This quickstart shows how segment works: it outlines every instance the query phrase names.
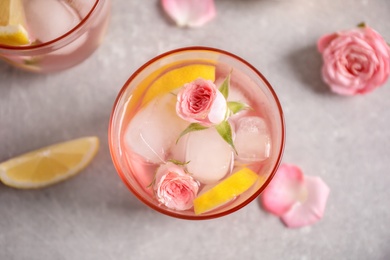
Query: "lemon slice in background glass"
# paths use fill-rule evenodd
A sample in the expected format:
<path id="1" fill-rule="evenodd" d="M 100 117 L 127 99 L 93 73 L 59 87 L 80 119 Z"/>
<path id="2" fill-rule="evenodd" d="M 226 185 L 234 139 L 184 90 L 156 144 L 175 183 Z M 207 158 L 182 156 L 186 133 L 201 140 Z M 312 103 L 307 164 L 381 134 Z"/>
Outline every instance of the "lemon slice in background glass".
<path id="1" fill-rule="evenodd" d="M 21 0 L 0 0 L 0 44 L 15 46 L 26 45 L 30 43 L 29 37 L 26 28 L 25 16 Z"/>
<path id="2" fill-rule="evenodd" d="M 196 215 L 198 215 L 215 208 L 229 201 L 239 195 L 243 193 L 251 187 L 259 178 L 257 174 L 248 168 L 243 168 L 219 183 L 215 186 L 209 190 L 201 194 L 196 198 L 194 200 L 194 210 Z"/>
<path id="3" fill-rule="evenodd" d="M 96 137 L 85 137 L 61 143 L 60 143 L 33 151 L 11 159 L 0 164 L 0 180 L 5 184 L 12 187 L 26 189 L 44 187 L 64 180 L 76 174 L 86 167 L 97 153 L 99 145 L 99 139 Z"/>

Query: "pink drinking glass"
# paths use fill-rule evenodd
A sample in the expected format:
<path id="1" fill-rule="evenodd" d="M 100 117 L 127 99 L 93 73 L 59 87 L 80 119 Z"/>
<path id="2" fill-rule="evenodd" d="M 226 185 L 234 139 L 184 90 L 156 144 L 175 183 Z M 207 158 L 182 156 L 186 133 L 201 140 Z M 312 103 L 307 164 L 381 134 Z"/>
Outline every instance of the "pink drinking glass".
<path id="1" fill-rule="evenodd" d="M 114 165 L 121 179 L 132 193 L 141 201 L 154 210 L 172 217 L 191 220 L 201 220 L 221 217 L 236 211 L 254 200 L 266 187 L 274 175 L 281 161 L 285 140 L 285 124 L 281 105 L 273 89 L 265 77 L 249 63 L 241 58 L 226 51 L 207 47 L 188 47 L 171 51 L 156 57 L 149 61 L 132 74 L 120 91 L 114 104 L 113 110 L 110 118 L 108 135 L 110 151 Z M 157 78 L 173 69 L 179 67 L 183 64 L 208 64 L 216 67 L 216 74 L 232 71 L 232 79 L 237 80 L 253 87 L 252 91 L 259 100 L 257 101 L 267 119 L 272 141 L 270 155 L 266 162 L 262 164 L 257 173 L 261 178 L 247 191 L 225 205 L 199 215 L 190 210 L 180 211 L 170 209 L 157 202 L 147 185 L 152 179 L 144 181 L 136 173 L 140 173 L 137 163 L 128 160 L 124 143 L 125 128 L 137 112 L 137 105 L 145 93 L 140 93 L 137 89 L 141 83 L 149 80 L 152 84 L 151 76 Z"/>
<path id="2" fill-rule="evenodd" d="M 30 45 L 20 46 L 16 46 L 0 45 L 0 57 L 11 65 L 24 70 L 41 73 L 54 72 L 70 68 L 82 62 L 94 52 L 100 44 L 107 29 L 109 21 L 111 5 L 110 0 L 75 0 L 71 1 L 63 0 L 50 0 L 50 2 L 45 2 L 45 0 L 29 0 L 24 2 L 25 8 L 26 23 L 27 31 L 33 36 L 37 36 Z M 50 28 L 46 26 L 54 21 L 49 17 L 60 17 L 57 22 L 61 23 L 64 17 L 75 23 L 68 25 L 64 20 L 62 25 L 57 27 L 60 31 L 56 31 L 56 24 Z M 45 12 L 49 21 L 45 21 L 42 17 L 46 17 L 43 12 Z M 46 10 L 38 5 L 47 6 Z M 70 16 L 74 14 L 74 19 Z M 50 8 L 52 6 L 57 8 Z"/>

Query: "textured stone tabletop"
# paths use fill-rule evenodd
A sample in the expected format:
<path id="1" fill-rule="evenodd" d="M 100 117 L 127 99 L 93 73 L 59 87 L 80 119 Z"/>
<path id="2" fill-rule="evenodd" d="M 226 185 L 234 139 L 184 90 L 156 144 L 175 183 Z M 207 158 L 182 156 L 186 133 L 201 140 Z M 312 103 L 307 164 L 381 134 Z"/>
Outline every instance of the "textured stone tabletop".
<path id="1" fill-rule="evenodd" d="M 217 18 L 198 29 L 177 28 L 162 12 L 158 1 L 113 0 L 111 21 L 108 33 L 101 47 L 85 62 L 73 68 L 56 74 L 38 75 L 20 71 L 0 62 L 0 162 L 22 153 L 58 142 L 90 135 L 99 136 L 101 143 L 100 150 L 90 166 L 74 178 L 48 188 L 36 190 L 16 190 L 0 184 L 0 260 L 24 259 L 35 260 L 58 259 L 255 259 L 390 259 L 390 82 L 371 93 L 363 96 L 343 97 L 331 93 L 320 77 L 321 57 L 316 48 L 316 41 L 323 34 L 350 28 L 363 21 L 380 32 L 386 40 L 390 41 L 390 0 L 216 0 Z M 137 200 L 122 183 L 112 164 L 107 143 L 107 127 L 112 106 L 118 92 L 133 71 L 153 57 L 171 49 L 193 45 L 201 45 L 224 49 L 246 59 L 263 73 L 274 87 L 284 109 L 287 128 L 287 139 L 283 162 L 299 165 L 306 175 L 318 175 L 328 184 L 331 190 L 324 218 L 315 225 L 299 229 L 288 229 L 275 217 L 263 211 L 256 200 L 243 209 L 223 218 L 205 221 L 184 221 L 156 213 Z"/>

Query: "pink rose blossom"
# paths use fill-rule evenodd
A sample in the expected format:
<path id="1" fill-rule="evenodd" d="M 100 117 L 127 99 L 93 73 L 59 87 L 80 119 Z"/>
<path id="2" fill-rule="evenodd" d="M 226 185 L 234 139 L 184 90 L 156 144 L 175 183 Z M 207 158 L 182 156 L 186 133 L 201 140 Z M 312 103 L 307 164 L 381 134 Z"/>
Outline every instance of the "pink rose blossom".
<path id="1" fill-rule="evenodd" d="M 198 184 L 189 174 L 185 173 L 183 168 L 173 163 L 169 162 L 162 165 L 157 169 L 155 180 L 153 187 L 158 201 L 167 207 L 176 210 L 185 210 L 191 208 L 193 205 L 193 201 L 196 196 L 198 192 L 199 186 Z"/>
<path id="2" fill-rule="evenodd" d="M 165 11 L 176 23 L 179 26 L 198 27 L 203 25 L 211 20 L 215 17 L 216 13 L 214 2 L 214 0 L 162 0 L 162 6 Z"/>
<path id="3" fill-rule="evenodd" d="M 198 123 L 205 126 L 217 125 L 225 119 L 227 108 L 227 103 L 225 98 L 212 81 L 199 78 L 192 82 L 184 85 L 178 94 L 177 98 L 176 111 L 180 117 L 192 123 Z"/>
<path id="4" fill-rule="evenodd" d="M 323 182 L 321 178 L 312 176 L 304 176 L 302 172 L 297 166 L 284 164 L 281 165 L 273 179 L 263 193 L 261 198 L 264 209 L 277 216 L 280 216 L 285 225 L 291 228 L 300 227 L 313 224 L 320 220 L 323 216 L 325 209 L 327 200 L 329 193 L 329 187 Z"/>
<path id="5" fill-rule="evenodd" d="M 381 35 L 368 26 L 365 26 L 354 29 L 325 35 L 318 40 L 317 46 L 320 53 L 322 53 L 323 59 L 322 75 L 324 82 L 328 84 L 333 92 L 344 95 L 354 95 L 367 93 L 384 84 L 390 73 L 390 48 L 381 36 Z"/>

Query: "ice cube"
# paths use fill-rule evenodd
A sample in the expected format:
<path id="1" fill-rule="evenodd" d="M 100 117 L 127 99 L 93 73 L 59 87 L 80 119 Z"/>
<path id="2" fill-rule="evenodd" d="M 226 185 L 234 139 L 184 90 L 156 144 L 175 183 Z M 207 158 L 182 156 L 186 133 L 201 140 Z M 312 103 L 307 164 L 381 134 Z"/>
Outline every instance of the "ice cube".
<path id="1" fill-rule="evenodd" d="M 56 38 L 64 34 L 76 26 L 81 21 L 75 10 L 70 7 L 65 1 L 53 0 L 29 0 L 24 2 L 25 11 L 29 32 L 31 33 L 33 38 L 42 42 L 47 42 Z"/>
<path id="2" fill-rule="evenodd" d="M 233 84 L 230 84 L 229 93 L 227 101 L 233 101 L 240 102 L 244 103 L 249 104 L 249 100 L 243 92 L 238 89 L 240 88 L 235 87 L 233 82 Z M 225 79 L 220 77 L 215 80 L 215 84 L 217 87 L 219 89 Z"/>
<path id="3" fill-rule="evenodd" d="M 186 157 L 187 141 L 189 134 L 187 134 L 185 135 L 179 139 L 179 141 L 172 146 L 170 150 L 170 154 L 168 155 L 168 159 L 172 159 L 181 162 L 186 162 Z"/>
<path id="4" fill-rule="evenodd" d="M 236 127 L 236 133 L 234 141 L 235 146 L 238 154 L 237 157 L 238 161 L 249 162 L 262 161 L 266 159 L 270 156 L 271 142 L 269 130 L 265 121 L 263 118 L 254 116 L 248 116 L 240 118 L 237 122 Z"/>
<path id="5" fill-rule="evenodd" d="M 125 134 L 125 144 L 127 149 L 130 149 L 143 157 L 146 161 L 154 163 L 160 163 L 165 161 L 170 147 L 174 145 L 181 132 L 190 124 L 177 116 L 175 108 L 176 102 L 176 97 L 170 93 L 163 96 L 152 100 L 149 104 L 136 114 L 127 127 Z"/>
<path id="6" fill-rule="evenodd" d="M 230 101 L 239 102 L 245 104 L 250 107 L 249 99 L 244 95 L 246 94 L 242 92 L 237 88 L 230 88 L 229 93 L 228 99 L 227 99 L 230 103 Z M 237 118 L 248 115 L 251 111 L 251 109 L 244 109 L 237 113 L 230 116 L 231 121 L 236 121 Z"/>
<path id="7" fill-rule="evenodd" d="M 131 169 L 132 174 L 130 174 L 125 171 L 125 177 L 129 183 L 130 182 L 138 183 L 140 186 L 134 184 L 133 188 L 142 193 L 143 191 L 152 195 L 153 189 L 146 188 L 152 183 L 154 179 L 155 173 L 159 165 L 146 162 L 143 157 L 128 150 L 125 155 Z"/>
<path id="8" fill-rule="evenodd" d="M 245 93 L 241 92 L 238 88 L 232 87 L 230 87 L 229 91 L 229 95 L 227 100 L 230 101 L 234 101 L 244 103 L 249 105 L 249 99 L 246 97 Z"/>
<path id="9" fill-rule="evenodd" d="M 97 0 L 80 0 L 76 1 L 72 1 L 70 2 L 74 8 L 79 14 L 81 18 L 83 18 L 90 12 L 96 1 Z"/>
<path id="10" fill-rule="evenodd" d="M 195 179 L 205 184 L 214 183 L 226 176 L 232 169 L 233 157 L 232 149 L 226 141 L 225 142 L 215 129 L 212 127 L 207 129 L 189 133 L 187 141 L 186 161 L 190 163 L 187 164 L 187 170 L 192 174 Z"/>

